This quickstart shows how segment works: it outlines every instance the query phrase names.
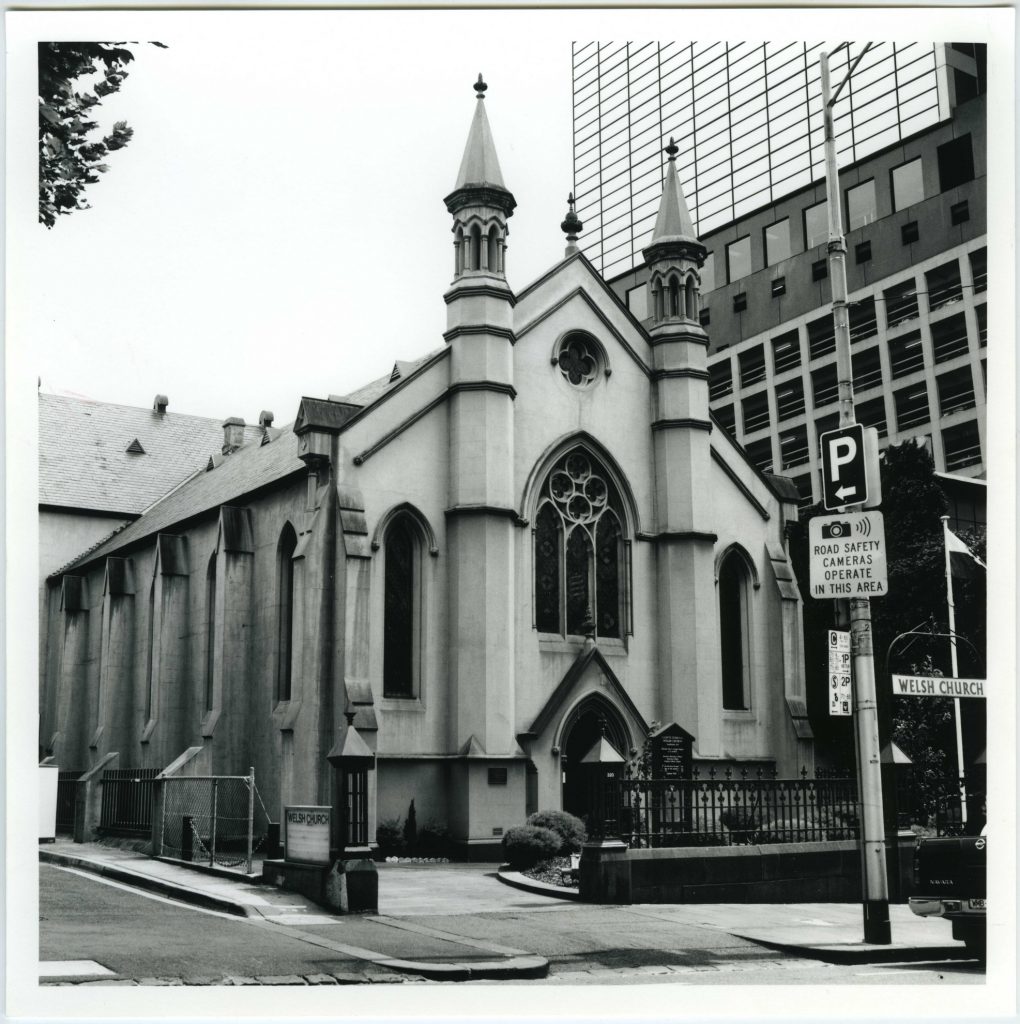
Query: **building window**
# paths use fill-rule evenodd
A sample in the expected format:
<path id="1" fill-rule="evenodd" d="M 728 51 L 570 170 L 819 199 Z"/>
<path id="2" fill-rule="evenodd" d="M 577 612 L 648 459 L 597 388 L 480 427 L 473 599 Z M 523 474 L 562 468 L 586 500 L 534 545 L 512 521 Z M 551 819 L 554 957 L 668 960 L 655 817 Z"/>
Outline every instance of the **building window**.
<path id="1" fill-rule="evenodd" d="M 820 407 L 838 400 L 838 376 L 835 364 L 830 364 L 821 367 L 811 373 L 814 406 Z"/>
<path id="2" fill-rule="evenodd" d="M 703 295 L 715 289 L 714 253 L 709 252 L 706 257 L 705 261 L 699 271 L 700 281 L 700 293 Z"/>
<path id="3" fill-rule="evenodd" d="M 210 558 L 207 571 L 206 600 L 207 649 L 205 681 L 205 710 L 212 710 L 214 706 L 214 677 L 216 634 L 216 565 L 217 557 L 215 551 Z"/>
<path id="4" fill-rule="evenodd" d="M 577 447 L 558 461 L 543 484 L 535 527 L 535 573 L 536 625 L 539 632 L 581 636 L 591 616 L 598 637 L 622 639 L 625 631 L 626 559 L 622 505 L 610 477 L 589 453 Z"/>
<path id="5" fill-rule="evenodd" d="M 700 324 L 703 328 L 709 326 L 710 322 L 710 310 L 707 306 L 700 309 L 699 320 Z"/>
<path id="6" fill-rule="evenodd" d="M 940 191 L 945 191 L 972 181 L 975 177 L 973 156 L 970 133 L 939 146 L 937 152 Z"/>
<path id="7" fill-rule="evenodd" d="M 750 236 L 746 236 L 726 246 L 728 281 L 731 283 L 749 275 L 751 271 L 751 253 Z"/>
<path id="8" fill-rule="evenodd" d="M 876 334 L 877 330 L 877 318 L 875 300 L 872 295 L 849 303 L 849 329 L 851 342 L 855 343 Z"/>
<path id="9" fill-rule="evenodd" d="M 292 697 L 293 627 L 294 617 L 294 564 L 293 557 L 297 544 L 296 533 L 288 522 L 284 527 L 278 543 L 277 560 L 277 582 L 278 604 L 276 694 L 276 702 L 289 702 Z"/>
<path id="10" fill-rule="evenodd" d="M 737 313 L 744 312 L 747 308 L 747 297 L 744 291 L 733 296 L 733 311 Z"/>
<path id="11" fill-rule="evenodd" d="M 942 430 L 942 438 L 947 472 L 952 472 L 981 462 L 981 452 L 979 431 L 977 422 L 972 420 L 965 423 Z"/>
<path id="12" fill-rule="evenodd" d="M 803 413 L 805 408 L 803 386 L 801 379 L 797 377 L 776 386 L 776 399 L 777 417 L 780 421 L 792 418 Z"/>
<path id="13" fill-rule="evenodd" d="M 823 316 L 811 322 L 807 326 L 809 349 L 809 358 L 813 360 L 835 351 L 835 332 L 833 316 L 828 313 Z"/>
<path id="14" fill-rule="evenodd" d="M 929 311 L 934 311 L 947 305 L 960 300 L 962 296 L 962 285 L 958 260 L 954 260 L 925 273 L 928 296 Z"/>
<path id="15" fill-rule="evenodd" d="M 772 443 L 769 436 L 745 445 L 745 450 L 749 460 L 760 472 L 771 472 L 773 468 Z"/>
<path id="16" fill-rule="evenodd" d="M 731 552 L 723 560 L 719 573 L 719 584 L 720 644 L 722 660 L 723 709 L 728 710 L 746 710 L 748 706 L 748 672 L 750 660 L 749 655 L 748 574 L 742 558 L 737 552 Z"/>
<path id="17" fill-rule="evenodd" d="M 816 432 L 819 438 L 828 433 L 839 428 L 840 416 L 839 412 L 833 412 L 820 417 L 816 421 Z"/>
<path id="18" fill-rule="evenodd" d="M 968 353 L 968 339 L 965 314 L 959 313 L 940 321 L 936 321 L 931 324 L 931 329 L 934 361 L 939 364 Z"/>
<path id="19" fill-rule="evenodd" d="M 768 395 L 765 390 L 756 394 L 744 398 L 742 402 L 742 415 L 745 435 L 769 427 L 770 419 L 769 414 Z"/>
<path id="20" fill-rule="evenodd" d="M 847 220 L 848 230 L 852 231 L 875 221 L 877 217 L 877 205 L 874 179 L 872 179 L 846 190 Z"/>
<path id="21" fill-rule="evenodd" d="M 866 427 L 872 427 L 876 428 L 879 438 L 887 437 L 887 426 L 884 395 L 855 405 L 855 417 L 857 421 Z"/>
<path id="22" fill-rule="evenodd" d="M 781 466 L 784 471 L 794 466 L 800 465 L 808 461 L 809 453 L 809 447 L 806 425 L 800 425 L 779 435 L 780 456 Z"/>
<path id="23" fill-rule="evenodd" d="M 853 374 L 853 386 L 855 391 L 863 391 L 882 384 L 882 377 L 880 353 L 879 347 L 876 345 L 869 348 L 854 352 L 852 356 Z"/>
<path id="24" fill-rule="evenodd" d="M 887 328 L 891 328 L 903 322 L 917 318 L 919 314 L 915 281 L 911 279 L 884 291 L 883 295 L 886 307 Z"/>
<path id="25" fill-rule="evenodd" d="M 408 516 L 400 515 L 390 525 L 386 534 L 384 553 L 384 622 L 383 689 L 384 697 L 403 699 L 414 697 L 417 630 L 419 615 L 417 562 L 418 542 L 413 526 Z"/>
<path id="26" fill-rule="evenodd" d="M 930 423 L 927 388 L 924 382 L 906 387 L 894 392 L 897 426 L 898 431 L 902 432 Z"/>
<path id="27" fill-rule="evenodd" d="M 736 434 L 735 423 L 735 410 L 732 404 L 727 405 L 713 410 L 713 414 L 716 420 L 719 424 L 731 437 L 735 438 Z"/>
<path id="28" fill-rule="evenodd" d="M 900 337 L 889 339 L 888 346 L 889 350 L 891 374 L 894 379 L 901 378 L 924 368 L 924 362 L 921 336 L 919 331 L 913 331 Z"/>
<path id="29" fill-rule="evenodd" d="M 560 345 L 557 360 L 560 371 L 565 380 L 574 387 L 585 388 L 592 384 L 598 377 L 601 363 L 601 355 L 594 341 L 584 334 L 573 333 L 564 338 Z"/>
<path id="30" fill-rule="evenodd" d="M 790 223 L 788 217 L 763 229 L 763 237 L 766 266 L 770 266 L 788 259 L 791 254 Z"/>
<path id="31" fill-rule="evenodd" d="M 901 241 L 903 245 L 907 245 L 915 243 L 919 240 L 919 229 L 917 221 L 911 221 L 901 225 Z"/>
<path id="32" fill-rule="evenodd" d="M 984 348 L 987 344 L 987 305 L 983 304 L 975 307 L 974 310 L 978 326 L 978 334 L 979 344 Z"/>
<path id="33" fill-rule="evenodd" d="M 966 222 L 970 220 L 969 209 L 969 204 L 967 200 L 952 204 L 950 208 L 951 220 L 951 225 L 955 226 Z"/>
<path id="34" fill-rule="evenodd" d="M 739 358 L 741 386 L 745 388 L 764 381 L 766 377 L 764 346 L 760 344 L 752 347 L 740 353 Z"/>
<path id="35" fill-rule="evenodd" d="M 893 204 L 893 211 L 899 211 L 924 200 L 924 188 L 922 168 L 922 161 L 919 157 L 891 170 L 891 177 Z"/>
<path id="36" fill-rule="evenodd" d="M 155 576 L 150 586 L 148 606 L 148 632 L 147 643 L 145 719 L 147 723 L 153 720 L 156 703 L 155 696 L 156 680 L 154 670 L 154 645 L 157 639 L 157 632 L 155 628 Z"/>
<path id="37" fill-rule="evenodd" d="M 731 394 L 733 390 L 732 371 L 730 358 L 721 358 L 709 366 L 709 393 L 710 401 L 717 401 Z"/>
<path id="38" fill-rule="evenodd" d="M 771 285 L 771 291 L 772 297 L 780 297 L 786 293 L 785 275 L 772 280 Z"/>
<path id="39" fill-rule="evenodd" d="M 974 407 L 975 403 L 975 398 L 971 373 L 969 365 L 939 375 L 936 380 L 939 400 L 940 414 L 944 416 Z"/>
<path id="40" fill-rule="evenodd" d="M 871 244 L 870 240 L 862 242 L 855 245 L 855 260 L 858 265 L 870 261 L 872 257 Z"/>
<path id="41" fill-rule="evenodd" d="M 490 765 L 487 769 L 487 781 L 489 786 L 506 786 L 508 783 L 508 769 L 506 765 Z"/>
<path id="42" fill-rule="evenodd" d="M 812 281 L 816 282 L 827 278 L 828 274 L 828 263 L 827 259 L 820 259 L 812 263 Z"/>
<path id="43" fill-rule="evenodd" d="M 973 286 L 973 290 L 975 294 L 986 291 L 987 287 L 987 249 L 983 247 L 971 253 L 969 257 Z"/>
<path id="44" fill-rule="evenodd" d="M 774 370 L 776 374 L 800 367 L 800 349 L 799 334 L 797 330 L 793 330 L 773 338 L 771 342 L 772 346 Z"/>
<path id="45" fill-rule="evenodd" d="M 827 204 L 825 200 L 805 209 L 804 216 L 805 249 L 809 250 L 828 241 L 828 225 Z"/>
<path id="46" fill-rule="evenodd" d="M 648 306 L 648 289 L 646 285 L 641 285 L 626 291 L 626 304 L 628 309 L 637 320 L 642 321 L 649 317 Z"/>

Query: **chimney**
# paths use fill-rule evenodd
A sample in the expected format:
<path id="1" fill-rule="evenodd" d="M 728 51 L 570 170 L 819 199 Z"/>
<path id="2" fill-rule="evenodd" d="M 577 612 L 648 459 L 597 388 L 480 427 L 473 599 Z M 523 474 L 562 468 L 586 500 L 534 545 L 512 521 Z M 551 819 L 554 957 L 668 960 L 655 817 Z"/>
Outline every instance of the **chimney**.
<path id="1" fill-rule="evenodd" d="M 264 431 L 268 428 L 272 426 L 274 419 L 274 415 L 272 411 L 264 410 L 259 414 L 259 425 Z"/>
<path id="2" fill-rule="evenodd" d="M 166 395 L 158 394 L 154 398 L 152 410 L 159 416 L 165 416 L 168 405 L 168 398 Z"/>
<path id="3" fill-rule="evenodd" d="M 223 423 L 224 435 L 224 442 L 222 448 L 223 455 L 228 455 L 235 451 L 243 445 L 244 437 L 245 421 L 239 417 L 230 417 Z"/>

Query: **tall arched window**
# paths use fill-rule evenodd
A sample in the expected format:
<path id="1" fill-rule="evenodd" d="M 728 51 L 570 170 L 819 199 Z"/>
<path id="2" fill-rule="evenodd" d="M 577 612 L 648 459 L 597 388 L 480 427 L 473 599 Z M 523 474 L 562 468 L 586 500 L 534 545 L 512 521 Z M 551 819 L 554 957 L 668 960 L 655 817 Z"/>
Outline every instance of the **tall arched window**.
<path id="1" fill-rule="evenodd" d="M 384 696 L 394 698 L 411 698 L 415 696 L 415 673 L 418 611 L 417 604 L 416 554 L 418 546 L 413 525 L 406 515 L 399 515 L 389 527 L 386 534 L 384 553 Z"/>
<path id="2" fill-rule="evenodd" d="M 214 552 L 210 559 L 207 572 L 206 601 L 207 647 L 205 690 L 205 710 L 212 710 L 214 705 L 214 674 L 216 635 L 216 553 Z"/>
<path id="3" fill-rule="evenodd" d="M 698 313 L 694 279 L 693 274 L 687 278 L 686 287 L 686 315 L 688 319 L 694 320 L 698 319 Z"/>
<path id="4" fill-rule="evenodd" d="M 722 665 L 723 708 L 727 710 L 746 710 L 748 706 L 749 646 L 748 613 L 748 580 L 747 571 L 742 558 L 734 551 L 725 557 L 719 571 L 720 638 Z"/>
<path id="5" fill-rule="evenodd" d="M 480 226 L 476 224 L 471 228 L 470 259 L 470 270 L 481 270 L 481 251 L 482 239 Z"/>
<path id="6" fill-rule="evenodd" d="M 671 277 L 669 284 L 669 317 L 676 317 L 682 315 L 682 295 L 678 281 L 676 277 Z"/>
<path id="7" fill-rule="evenodd" d="M 539 632 L 576 635 L 586 632 L 586 621 L 590 616 L 600 637 L 622 639 L 626 631 L 626 550 L 621 502 L 607 472 L 586 450 L 577 447 L 557 461 L 543 485 L 536 518 L 535 536 L 535 622 Z"/>
<path id="8" fill-rule="evenodd" d="M 500 269 L 498 265 L 498 239 L 496 227 L 492 226 L 489 231 L 487 242 L 487 268 L 490 273 L 498 273 Z"/>
<path id="9" fill-rule="evenodd" d="M 148 606 L 149 610 L 148 620 L 146 691 L 145 719 L 147 723 L 152 720 L 155 706 L 154 691 L 154 644 L 156 639 L 155 622 L 155 576 L 150 586 Z"/>
<path id="10" fill-rule="evenodd" d="M 288 522 L 283 529 L 278 546 L 277 564 L 278 604 L 276 695 L 277 702 L 291 701 L 292 693 L 293 631 L 294 609 L 294 568 L 293 557 L 297 541 L 293 528 Z"/>

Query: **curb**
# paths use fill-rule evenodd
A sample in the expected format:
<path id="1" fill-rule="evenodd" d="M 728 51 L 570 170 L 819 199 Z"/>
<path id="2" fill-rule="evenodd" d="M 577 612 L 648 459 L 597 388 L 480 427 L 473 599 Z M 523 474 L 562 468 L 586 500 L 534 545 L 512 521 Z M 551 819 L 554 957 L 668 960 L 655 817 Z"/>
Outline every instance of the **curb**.
<path id="1" fill-rule="evenodd" d="M 561 886 L 557 886 L 531 879 L 519 872 L 498 870 L 496 876 L 500 882 L 514 888 L 522 890 L 533 894 L 547 896 L 568 901 L 582 901 L 579 890 Z"/>
<path id="2" fill-rule="evenodd" d="M 231 900 L 123 868 L 105 864 L 86 858 L 40 849 L 39 853 L 40 861 L 77 868 L 171 898 L 237 916 L 248 917 L 255 916 L 251 907 Z"/>
<path id="3" fill-rule="evenodd" d="M 803 945 L 777 942 L 732 932 L 735 937 L 745 939 L 765 948 L 837 965 L 855 965 L 876 963 L 921 962 L 929 960 L 960 959 L 972 959 L 962 944 L 950 946 L 885 946 L 858 944 L 849 945 Z"/>
<path id="4" fill-rule="evenodd" d="M 547 977 L 550 962 L 544 957 L 533 955 L 473 963 L 429 963 L 389 958 L 381 954 L 365 961 L 401 974 L 411 974 L 437 981 L 466 981 L 528 979 Z M 40 849 L 40 861 L 76 868 L 181 901 L 251 919 L 262 917 L 254 907 L 122 868 L 81 857 Z"/>
<path id="5" fill-rule="evenodd" d="M 211 867 L 207 864 L 179 860 L 159 855 L 151 859 L 185 869 L 196 873 L 225 879 L 231 881 L 244 881 L 250 884 L 260 884 L 262 880 L 262 871 L 247 873 L 217 866 Z"/>

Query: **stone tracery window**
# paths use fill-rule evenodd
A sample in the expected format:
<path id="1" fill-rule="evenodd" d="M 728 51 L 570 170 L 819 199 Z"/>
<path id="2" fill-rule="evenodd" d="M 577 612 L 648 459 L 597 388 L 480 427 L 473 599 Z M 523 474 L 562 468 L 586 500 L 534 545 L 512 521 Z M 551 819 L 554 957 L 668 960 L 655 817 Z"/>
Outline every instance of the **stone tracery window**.
<path id="1" fill-rule="evenodd" d="M 406 516 L 400 516 L 388 529 L 385 542 L 384 593 L 384 697 L 409 698 L 414 696 L 417 585 L 415 569 L 417 545 L 411 522 Z"/>
<path id="2" fill-rule="evenodd" d="M 595 381 L 599 373 L 600 363 L 599 353 L 593 341 L 582 334 L 571 334 L 560 345 L 557 362 L 563 377 L 574 387 L 586 387 Z"/>
<path id="3" fill-rule="evenodd" d="M 577 447 L 556 462 L 542 487 L 535 527 L 535 622 L 539 632 L 567 635 L 583 635 L 590 616 L 599 637 L 622 639 L 626 630 L 626 547 L 621 502 L 608 474 L 586 450 Z"/>

